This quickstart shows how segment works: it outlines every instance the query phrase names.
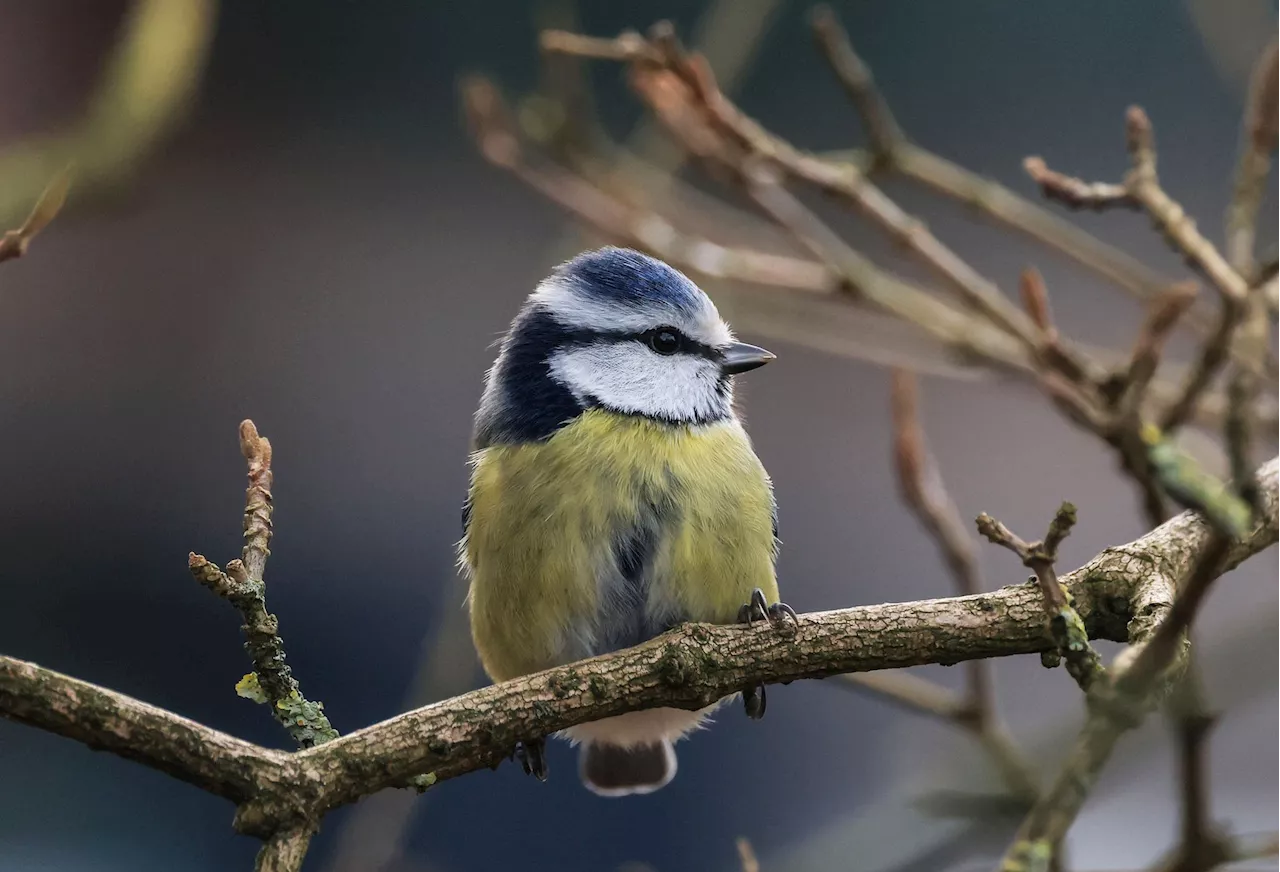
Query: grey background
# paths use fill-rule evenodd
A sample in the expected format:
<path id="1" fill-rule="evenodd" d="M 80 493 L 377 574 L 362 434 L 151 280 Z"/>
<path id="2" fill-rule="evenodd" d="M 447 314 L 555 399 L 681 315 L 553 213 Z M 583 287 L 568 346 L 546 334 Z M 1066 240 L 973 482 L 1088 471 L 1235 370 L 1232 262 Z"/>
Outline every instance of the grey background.
<path id="1" fill-rule="evenodd" d="M 401 712 L 423 648 L 462 606 L 453 566 L 470 420 L 494 340 L 532 285 L 553 265 L 564 216 L 476 155 L 460 126 L 453 86 L 461 71 L 488 70 L 513 91 L 531 88 L 537 68 L 531 6 L 512 2 L 237 3 L 222 7 L 210 68 L 191 122 L 150 162 L 124 199 L 59 219 L 26 258 L 0 271 L 0 650 L 118 689 L 250 740 L 281 747 L 284 736 L 263 712 L 231 692 L 246 667 L 233 611 L 191 581 L 184 566 L 189 549 L 223 562 L 237 553 L 244 478 L 234 428 L 251 415 L 276 448 L 277 533 L 267 579 L 295 671 L 343 731 Z M 553 746 L 551 782 L 538 785 L 510 766 L 452 781 L 413 805 L 405 843 L 387 869 L 734 869 L 734 836 L 750 835 L 769 869 L 878 869 L 926 851 L 911 868 L 975 867 L 1005 845 L 1013 823 L 997 821 L 953 852 L 926 853 L 962 826 L 917 816 L 909 800 L 929 788 L 983 784 L 973 748 L 944 727 L 828 685 L 804 682 L 771 691 L 769 717 L 749 724 L 736 708 L 682 747 L 680 778 L 656 796 L 601 802 L 577 785 L 570 751 Z M 1019 161 L 1034 152 L 1087 177 L 1114 178 L 1123 170 L 1122 110 L 1136 101 L 1154 118 L 1167 186 L 1215 237 L 1228 192 L 1247 62 L 1274 29 L 1273 4 L 1222 4 L 1263 25 L 1207 44 L 1188 7 L 1174 2 L 863 2 L 838 6 L 904 125 L 922 143 L 1030 195 Z M 950 588 L 932 549 L 896 499 L 888 461 L 887 378 L 882 370 L 770 341 L 780 360 L 743 381 L 751 434 L 778 487 L 784 548 L 780 568 L 785 598 L 800 611 L 946 594 Z M 250 869 L 256 842 L 232 833 L 228 804 L 148 770 L 18 725 L 0 722 L 0 870 Z M 985 510 L 1032 534 L 1067 497 L 1082 511 L 1062 558 L 1070 566 L 1144 531 L 1133 497 L 1102 448 L 1068 426 L 1028 387 L 930 380 L 922 392 L 934 450 L 964 514 Z M 1269 553 L 1232 575 L 1209 601 L 1201 634 L 1214 703 L 1227 711 L 1214 743 L 1214 813 L 1245 831 L 1274 828 L 1276 816 L 1276 557 Z M 124 3 L 2 0 L 0 17 L 0 137 L 9 142 L 75 114 L 113 37 Z M 1128 868 L 1152 860 L 1176 832 L 1170 752 L 1159 722 L 1127 739 L 1069 842 L 1080 867 Z M 1028 261 L 1045 270 L 1063 330 L 1097 344 L 1125 345 L 1142 313 L 1116 289 L 913 188 L 890 186 L 948 242 L 1006 288 Z M 743 108 L 805 148 L 839 148 L 858 141 L 857 121 L 811 46 L 802 3 L 783 4 L 740 91 Z M 1001 710 L 1051 771 L 1082 711 L 1070 679 L 1027 658 L 998 664 Z M 669 16 L 687 30 L 702 4 L 635 1 L 582 5 L 585 29 L 602 35 Z M 1180 267 L 1139 215 L 1080 216 L 1079 221 L 1172 274 Z M 641 115 L 614 67 L 595 69 L 611 129 L 620 134 Z M 327 819 L 307 868 L 331 868 L 350 810 Z M 1017 583 L 1023 572 L 1006 553 L 982 549 L 990 584 Z M 462 689 L 483 682 L 470 662 L 435 664 L 438 680 Z M 852 223 L 854 238 L 882 259 L 893 256 L 866 228 Z M 1261 239 L 1276 238 L 1272 190 Z M 961 675 L 941 668 L 924 672 L 949 683 Z M 373 868 L 359 851 L 346 868 Z M 394 820 L 394 801 L 373 822 Z"/>

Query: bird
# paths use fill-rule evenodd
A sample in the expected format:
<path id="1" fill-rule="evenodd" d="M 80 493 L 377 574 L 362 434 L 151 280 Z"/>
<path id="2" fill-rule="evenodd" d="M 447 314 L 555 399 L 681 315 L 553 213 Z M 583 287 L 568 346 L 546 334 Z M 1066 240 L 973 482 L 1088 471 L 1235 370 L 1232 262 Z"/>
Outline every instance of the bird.
<path id="1" fill-rule="evenodd" d="M 687 276 L 664 262 L 634 250 L 610 246 L 582 253 L 555 268 L 529 295 L 501 340 L 475 416 L 459 563 L 468 581 L 467 602 L 474 645 L 488 677 L 497 682 L 639 644 L 687 621 L 798 623 L 794 610 L 779 601 L 775 567 L 779 547 L 776 504 L 771 481 L 735 411 L 734 378 L 776 359 L 768 350 L 738 341 L 708 296 Z M 651 793 L 669 783 L 678 769 L 673 744 L 697 728 L 729 697 L 699 711 L 655 707 L 574 726 L 557 735 L 578 746 L 578 773 L 586 787 L 601 797 Z M 521 741 L 514 751 L 526 771 L 546 781 L 545 738 Z M 749 717 L 763 717 L 766 701 L 762 684 L 741 694 Z"/>

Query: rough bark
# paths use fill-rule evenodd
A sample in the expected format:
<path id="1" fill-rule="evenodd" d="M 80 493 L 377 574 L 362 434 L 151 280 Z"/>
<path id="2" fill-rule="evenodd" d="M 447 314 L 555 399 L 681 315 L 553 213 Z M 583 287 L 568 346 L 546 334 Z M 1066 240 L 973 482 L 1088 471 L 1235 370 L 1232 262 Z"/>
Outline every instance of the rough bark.
<path id="1" fill-rule="evenodd" d="M 492 686 L 404 714 L 313 748 L 289 754 L 256 746 L 120 694 L 0 655 L 0 714 L 133 759 L 238 802 L 237 828 L 268 839 L 286 828 L 311 827 L 325 812 L 422 773 L 433 783 L 500 763 L 517 741 L 546 735 L 579 723 L 659 705 L 694 709 L 752 685 L 932 663 L 950 664 L 981 658 L 1043 652 L 1054 646 L 1046 632 L 1041 591 L 1033 582 L 971 596 L 870 606 L 801 615 L 798 627 L 685 625 L 644 645 Z M 1135 542 L 1106 550 L 1081 568 L 1062 577 L 1092 638 L 1145 641 L 1170 611 L 1178 587 L 1212 539 L 1213 531 L 1199 516 L 1186 511 Z M 1263 507 L 1260 526 L 1230 546 L 1222 572 L 1277 541 L 1277 459 L 1258 471 Z"/>

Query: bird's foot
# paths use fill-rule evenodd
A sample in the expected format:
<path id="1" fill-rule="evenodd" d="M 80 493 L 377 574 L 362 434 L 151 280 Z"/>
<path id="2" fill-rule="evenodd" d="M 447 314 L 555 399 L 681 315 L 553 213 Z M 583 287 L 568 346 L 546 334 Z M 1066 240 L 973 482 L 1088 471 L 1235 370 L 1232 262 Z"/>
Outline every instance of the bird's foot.
<path id="1" fill-rule="evenodd" d="M 738 622 L 750 625 L 759 620 L 765 621 L 777 629 L 783 627 L 789 618 L 795 628 L 799 626 L 798 616 L 792 607 L 782 602 L 769 604 L 762 590 L 757 588 L 752 591 L 750 601 L 742 606 L 739 611 Z M 747 716 L 752 719 L 759 719 L 764 716 L 767 705 L 766 687 L 762 684 L 745 689 L 742 694 L 744 706 Z"/>
<path id="2" fill-rule="evenodd" d="M 768 603 L 763 592 L 760 588 L 755 588 L 752 593 L 749 602 L 739 607 L 738 622 L 750 625 L 759 620 L 767 621 L 776 628 L 783 626 L 788 618 L 796 629 L 800 626 L 797 614 L 793 608 L 782 602 Z"/>
<path id="3" fill-rule="evenodd" d="M 761 684 L 744 690 L 742 694 L 745 712 L 750 719 L 757 720 L 763 718 L 766 710 L 767 701 L 765 685 Z"/>
<path id="4" fill-rule="evenodd" d="M 546 782 L 548 775 L 548 769 L 545 757 L 546 739 L 540 738 L 519 742 L 515 745 L 514 756 L 520 763 L 524 772 L 535 777 L 541 782 Z"/>

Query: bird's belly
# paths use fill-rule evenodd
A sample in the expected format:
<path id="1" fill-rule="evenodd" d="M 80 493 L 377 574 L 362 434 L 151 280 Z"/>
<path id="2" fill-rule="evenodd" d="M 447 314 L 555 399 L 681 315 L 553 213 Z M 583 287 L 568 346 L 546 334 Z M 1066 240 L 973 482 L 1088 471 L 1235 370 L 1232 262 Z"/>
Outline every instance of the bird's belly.
<path id="1" fill-rule="evenodd" d="M 543 443 L 493 446 L 476 454 L 471 494 L 471 515 L 462 555 L 471 576 L 470 600 L 473 636 L 487 672 L 497 681 L 635 644 L 685 620 L 731 623 L 754 587 L 763 589 L 770 601 L 778 599 L 773 569 L 772 500 L 768 480 L 737 422 L 700 428 L 671 428 L 641 420 L 592 410 Z"/>

